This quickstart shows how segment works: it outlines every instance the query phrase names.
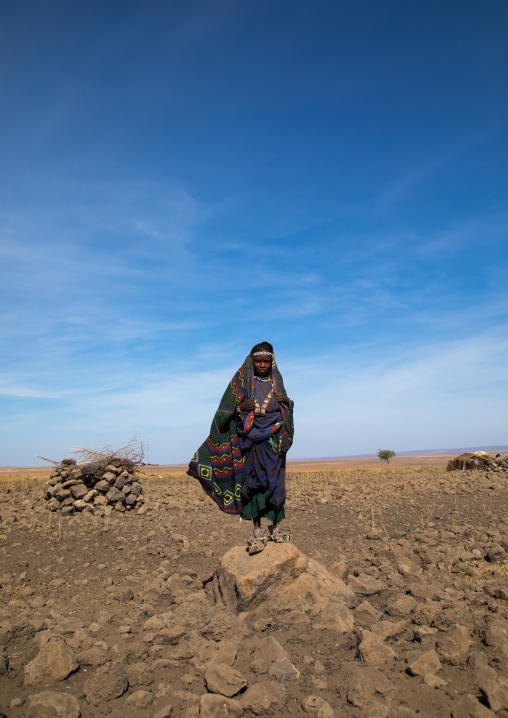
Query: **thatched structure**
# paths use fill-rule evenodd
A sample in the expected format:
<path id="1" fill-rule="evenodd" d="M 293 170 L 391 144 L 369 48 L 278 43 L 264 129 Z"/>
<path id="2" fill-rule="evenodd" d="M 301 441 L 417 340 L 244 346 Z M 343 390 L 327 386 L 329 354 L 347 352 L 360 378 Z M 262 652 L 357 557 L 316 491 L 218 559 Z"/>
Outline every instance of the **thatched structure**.
<path id="1" fill-rule="evenodd" d="M 473 470 L 498 473 L 499 472 L 504 472 L 508 470 L 508 456 L 501 456 L 499 453 L 494 459 L 490 455 L 484 452 L 475 452 L 473 453 L 464 453 L 449 461 L 447 467 L 447 471 L 469 471 Z"/>
<path id="2" fill-rule="evenodd" d="M 490 456 L 487 454 L 482 454 L 478 452 L 476 453 L 464 453 L 449 461 L 447 467 L 447 471 L 466 470 L 486 470 L 491 462 Z"/>

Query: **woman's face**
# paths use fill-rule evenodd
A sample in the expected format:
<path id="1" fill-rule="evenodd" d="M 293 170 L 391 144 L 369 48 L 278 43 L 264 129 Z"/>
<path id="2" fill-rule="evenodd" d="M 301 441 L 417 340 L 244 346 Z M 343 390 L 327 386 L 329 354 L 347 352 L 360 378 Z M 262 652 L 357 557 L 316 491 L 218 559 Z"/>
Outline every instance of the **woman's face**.
<path id="1" fill-rule="evenodd" d="M 253 363 L 255 374 L 258 376 L 265 376 L 269 375 L 272 363 L 272 358 L 271 354 L 267 353 L 265 354 L 259 354 L 253 358 Z"/>

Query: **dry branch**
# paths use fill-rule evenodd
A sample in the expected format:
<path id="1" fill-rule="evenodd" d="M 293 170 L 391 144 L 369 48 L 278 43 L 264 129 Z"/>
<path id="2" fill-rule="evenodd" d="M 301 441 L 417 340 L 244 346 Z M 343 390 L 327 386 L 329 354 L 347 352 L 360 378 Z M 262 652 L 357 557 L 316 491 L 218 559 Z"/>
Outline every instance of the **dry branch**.
<path id="1" fill-rule="evenodd" d="M 39 455 L 36 455 L 36 458 L 39 458 L 45 461 L 58 465 L 60 464 L 60 462 L 43 457 Z"/>
<path id="2" fill-rule="evenodd" d="M 157 466 L 143 461 L 148 448 L 147 444 L 137 438 L 136 433 L 131 440 L 125 445 L 117 449 L 113 449 L 110 445 L 106 444 L 99 448 L 89 447 L 78 447 L 70 450 L 79 456 L 82 462 L 87 463 L 95 462 L 103 460 L 110 460 L 113 464 L 115 460 L 123 462 L 128 462 L 134 466 Z"/>
<path id="3" fill-rule="evenodd" d="M 108 465 L 123 469 L 132 474 L 138 467 L 153 466 L 158 466 L 158 464 L 146 462 L 144 460 L 148 447 L 146 443 L 138 439 L 136 433 L 127 444 L 116 449 L 107 444 L 100 447 L 78 447 L 69 449 L 70 452 L 79 455 L 76 467 L 80 469 L 86 485 L 93 485 L 106 473 Z M 37 455 L 41 459 L 60 466 L 60 462 Z"/>

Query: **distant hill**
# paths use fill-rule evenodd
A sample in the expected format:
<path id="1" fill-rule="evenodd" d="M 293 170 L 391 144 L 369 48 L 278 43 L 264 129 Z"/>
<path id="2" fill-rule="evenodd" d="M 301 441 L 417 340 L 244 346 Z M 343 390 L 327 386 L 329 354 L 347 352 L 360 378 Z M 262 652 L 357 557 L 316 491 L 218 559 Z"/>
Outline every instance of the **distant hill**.
<path id="1" fill-rule="evenodd" d="M 449 454 L 458 455 L 462 453 L 471 453 L 477 451 L 484 451 L 488 453 L 494 453 L 508 451 L 508 446 L 480 446 L 463 448 L 441 449 L 432 449 L 405 451 L 397 451 L 397 456 L 436 455 Z M 377 452 L 373 453 L 358 455 L 348 455 L 328 457 L 321 457 L 324 459 L 355 458 L 368 458 L 377 456 Z"/>

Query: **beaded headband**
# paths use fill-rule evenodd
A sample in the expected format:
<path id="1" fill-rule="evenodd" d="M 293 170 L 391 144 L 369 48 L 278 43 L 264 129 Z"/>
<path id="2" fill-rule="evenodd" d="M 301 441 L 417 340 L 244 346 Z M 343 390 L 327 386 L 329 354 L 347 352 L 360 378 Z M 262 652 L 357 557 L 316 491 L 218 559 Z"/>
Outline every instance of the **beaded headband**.
<path id="1" fill-rule="evenodd" d="M 272 352 L 266 351 L 260 351 L 253 353 L 252 356 L 255 357 L 259 355 L 268 355 L 272 357 L 274 356 Z"/>

